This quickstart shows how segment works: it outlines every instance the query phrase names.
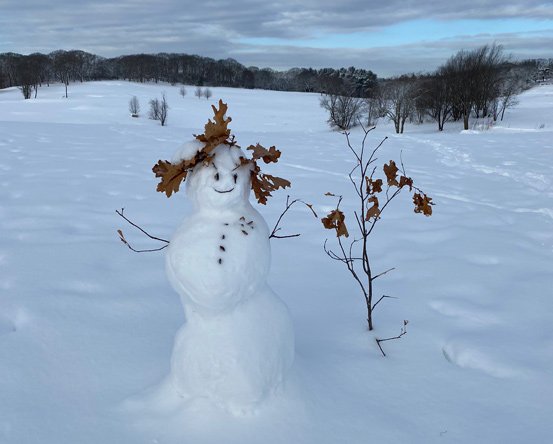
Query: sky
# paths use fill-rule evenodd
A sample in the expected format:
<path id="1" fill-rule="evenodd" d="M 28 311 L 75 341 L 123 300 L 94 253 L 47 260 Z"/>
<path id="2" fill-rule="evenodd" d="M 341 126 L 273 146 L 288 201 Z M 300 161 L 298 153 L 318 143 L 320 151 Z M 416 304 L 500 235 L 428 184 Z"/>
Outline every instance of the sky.
<path id="1" fill-rule="evenodd" d="M 268 67 L 281 70 L 297 67 L 356 67 L 370 69 L 382 77 L 414 72 L 430 72 L 458 51 L 494 43 L 503 45 L 505 54 L 515 59 L 553 57 L 553 1 L 535 0 L 378 0 L 235 0 L 231 1 L 213 0 L 194 1 L 184 0 L 105 0 L 91 1 L 69 0 L 0 0 L 0 52 L 44 53 L 59 49 L 79 49 L 107 57 L 136 53 L 176 52 L 201 55 L 217 59 L 232 58 L 247 66 Z"/>

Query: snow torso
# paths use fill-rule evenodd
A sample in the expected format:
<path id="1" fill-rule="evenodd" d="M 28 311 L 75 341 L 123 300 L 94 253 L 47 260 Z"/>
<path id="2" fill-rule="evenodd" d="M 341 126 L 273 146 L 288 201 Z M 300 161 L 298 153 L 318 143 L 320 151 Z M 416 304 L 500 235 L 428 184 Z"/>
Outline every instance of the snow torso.
<path id="1" fill-rule="evenodd" d="M 216 212 L 206 211 L 195 213 L 182 224 L 171 241 L 167 257 L 167 271 L 173 286 L 183 298 L 183 303 L 195 311 L 213 313 L 232 309 L 236 304 L 250 297 L 255 290 L 264 285 L 270 264 L 268 230 L 266 223 L 259 214 L 249 204 L 232 211 Z"/>

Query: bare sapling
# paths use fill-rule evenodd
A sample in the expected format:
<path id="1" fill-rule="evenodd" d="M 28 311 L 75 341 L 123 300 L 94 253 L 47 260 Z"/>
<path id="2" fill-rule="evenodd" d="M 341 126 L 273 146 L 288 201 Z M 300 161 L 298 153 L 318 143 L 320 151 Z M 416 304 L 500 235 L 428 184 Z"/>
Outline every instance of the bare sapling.
<path id="1" fill-rule="evenodd" d="M 131 116 L 136 118 L 139 117 L 140 107 L 139 101 L 137 97 L 138 96 L 134 96 L 130 99 L 129 104 L 129 110 L 131 114 Z"/>
<path id="2" fill-rule="evenodd" d="M 432 212 L 432 199 L 413 184 L 413 179 L 407 176 L 403 163 L 398 166 L 392 159 L 380 169 L 376 167 L 377 153 L 387 138 L 384 138 L 370 153 L 366 149 L 367 137 L 374 127 L 367 129 L 362 126 L 364 135 L 359 149 L 354 148 L 351 143 L 349 133 L 345 133 L 348 147 L 355 159 L 355 166 L 348 175 L 357 197 L 357 208 L 353 213 L 356 228 L 351 241 L 345 241 L 350 235 L 345 222 L 346 217 L 340 208 L 342 197 L 331 193 L 325 195 L 337 198 L 337 206 L 322 221 L 325 228 L 336 231 L 337 249 L 328 248 L 328 239 L 324 244 L 324 250 L 331 259 L 344 264 L 359 287 L 365 300 L 369 332 L 374 329 L 373 313 L 379 303 L 390 296 L 384 295 L 376 300 L 374 288 L 375 281 L 395 269 L 393 268 L 379 272 L 374 271 L 371 251 L 369 249 L 369 239 L 378 223 L 380 222 L 385 211 L 401 192 L 407 191 L 412 194 L 415 212 L 430 216 Z M 379 170 L 384 173 L 384 179 L 375 177 Z"/>

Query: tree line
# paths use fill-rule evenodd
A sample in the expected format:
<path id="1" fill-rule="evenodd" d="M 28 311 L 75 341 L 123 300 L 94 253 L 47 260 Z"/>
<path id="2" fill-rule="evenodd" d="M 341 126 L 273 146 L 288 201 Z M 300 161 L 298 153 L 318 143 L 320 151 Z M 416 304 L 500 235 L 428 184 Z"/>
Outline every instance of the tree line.
<path id="1" fill-rule="evenodd" d="M 278 71 L 268 68 L 247 67 L 232 59 L 217 60 L 196 55 L 159 53 L 160 54 L 138 54 L 107 58 L 78 50 L 65 51 L 59 50 L 47 54 L 35 53 L 28 55 L 13 53 L 0 53 L 0 88 L 19 86 L 26 99 L 38 93 L 38 87 L 44 84 L 48 85 L 52 82 L 61 82 L 67 86 L 70 82 L 96 80 L 110 80 L 117 79 L 141 82 L 167 82 L 173 84 L 187 84 L 199 86 L 221 86 L 292 91 L 323 92 L 347 83 L 359 95 L 376 83 L 377 77 L 372 71 L 352 67 L 339 69 L 328 68 L 324 69 L 296 68 L 285 71 Z"/>
<path id="2" fill-rule="evenodd" d="M 232 59 L 217 60 L 196 55 L 167 53 L 126 55 L 112 58 L 106 58 L 79 50 L 64 51 L 60 50 L 47 54 L 35 53 L 28 55 L 13 53 L 0 53 L 0 88 L 18 86 L 26 100 L 38 94 L 39 86 L 53 82 L 64 83 L 66 97 L 70 82 L 119 79 L 140 82 L 167 82 L 173 84 L 190 84 L 198 87 L 221 86 L 321 93 L 321 104 L 329 113 L 328 124 L 337 129 L 346 130 L 362 122 L 370 126 L 379 118 L 388 118 L 393 122 L 397 133 L 403 133 L 406 122 L 419 123 L 429 119 L 434 120 L 440 132 L 448 121 L 462 121 L 464 128 L 468 130 L 470 117 L 490 117 L 494 120 L 503 119 L 505 111 L 516 103 L 516 95 L 537 82 L 549 79 L 553 68 L 553 59 L 537 59 L 515 62 L 508 59 L 500 46 L 493 44 L 470 50 L 459 51 L 432 73 L 404 75 L 380 80 L 372 71 L 353 67 L 336 69 L 295 68 L 285 71 L 278 71 L 268 68 L 247 67 Z"/>
<path id="3" fill-rule="evenodd" d="M 553 59 L 543 60 L 510 61 L 504 54 L 501 46 L 493 44 L 480 47 L 470 51 L 464 50 L 459 51 L 433 72 L 425 74 L 413 74 L 379 80 L 371 88 L 364 90 L 364 95 L 359 95 L 355 85 L 342 84 L 340 88 L 324 93 L 319 104 L 328 111 L 328 121 L 331 126 L 340 130 L 347 130 L 360 123 L 370 126 L 374 124 L 378 118 L 389 118 L 394 124 L 396 133 L 404 133 L 405 122 L 422 123 L 426 120 L 435 121 L 440 132 L 446 123 L 452 121 L 462 121 L 464 129 L 469 129 L 469 119 L 485 117 L 494 121 L 503 120 L 505 111 L 516 103 L 516 96 L 521 92 L 539 82 L 547 81 L 550 77 L 553 69 Z"/>

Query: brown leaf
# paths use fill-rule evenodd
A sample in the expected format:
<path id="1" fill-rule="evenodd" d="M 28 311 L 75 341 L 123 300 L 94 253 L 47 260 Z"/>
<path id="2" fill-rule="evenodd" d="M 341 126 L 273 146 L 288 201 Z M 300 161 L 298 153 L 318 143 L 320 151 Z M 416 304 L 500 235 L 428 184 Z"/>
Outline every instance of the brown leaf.
<path id="1" fill-rule="evenodd" d="M 174 165 L 168 161 L 159 160 L 157 164 L 151 169 L 155 173 L 155 177 L 161 178 L 161 180 L 157 186 L 157 191 L 166 193 L 167 197 L 170 197 L 172 193 L 179 191 L 180 184 L 185 180 L 188 172 L 188 168 L 187 164 L 191 162 L 180 161 L 182 162 Z"/>
<path id="2" fill-rule="evenodd" d="M 373 194 L 382 192 L 382 187 L 383 183 L 382 179 L 379 179 L 373 180 L 366 176 L 365 178 L 366 184 L 366 190 L 367 194 Z"/>
<path id="3" fill-rule="evenodd" d="M 388 186 L 398 186 L 397 177 L 398 168 L 393 160 L 390 160 L 390 163 L 383 166 L 383 169 L 387 179 Z"/>
<path id="4" fill-rule="evenodd" d="M 413 196 L 413 201 L 415 205 L 414 211 L 417 213 L 422 213 L 426 216 L 432 216 L 432 205 L 435 205 L 430 201 L 433 199 L 424 194 L 415 193 Z"/>
<path id="5" fill-rule="evenodd" d="M 336 231 L 337 237 L 343 236 L 348 237 L 349 235 L 347 228 L 345 224 L 345 216 L 343 212 L 338 209 L 334 209 L 326 217 L 321 219 L 323 226 L 327 229 L 335 229 Z"/>
<path id="6" fill-rule="evenodd" d="M 380 215 L 379 202 L 377 196 L 371 196 L 368 200 L 368 202 L 372 202 L 373 204 L 367 211 L 365 220 L 368 221 L 372 218 L 378 219 Z"/>
<path id="7" fill-rule="evenodd" d="M 271 196 L 270 191 L 264 190 L 261 182 L 257 175 L 252 172 L 251 177 L 251 187 L 259 204 L 266 205 L 267 197 Z"/>
<path id="8" fill-rule="evenodd" d="M 265 205 L 268 197 L 272 196 L 271 192 L 283 188 L 289 187 L 292 185 L 288 180 L 270 175 L 261 173 L 259 167 L 254 162 L 254 168 L 251 175 L 251 186 L 259 203 Z"/>
<path id="9" fill-rule="evenodd" d="M 225 119 L 225 115 L 228 108 L 227 104 L 223 103 L 221 99 L 219 101 L 219 110 L 213 105 L 211 105 L 214 113 L 214 121 L 209 119 L 204 128 L 204 134 L 198 135 L 195 138 L 203 142 L 212 142 L 216 140 L 226 140 L 230 135 L 230 130 L 227 125 L 233 120 L 229 117 Z"/>
<path id="10" fill-rule="evenodd" d="M 128 245 L 128 243 L 123 234 L 122 230 L 118 229 L 117 232 L 119 235 L 120 239 L 124 244 Z"/>
<path id="11" fill-rule="evenodd" d="M 251 159 L 248 159 L 244 157 L 240 156 L 239 161 L 240 159 L 240 166 L 248 165 L 253 163 Z"/>
<path id="12" fill-rule="evenodd" d="M 281 154 L 281 152 L 274 147 L 276 146 L 272 146 L 268 149 L 267 149 L 258 143 L 255 146 L 251 145 L 246 149 L 252 151 L 252 159 L 255 160 L 261 159 L 267 164 L 273 162 L 277 162 Z"/>
<path id="13" fill-rule="evenodd" d="M 403 176 L 401 176 L 400 179 L 399 183 L 399 187 L 402 188 L 407 185 L 408 187 L 409 185 L 409 189 L 411 192 L 413 185 L 413 180 L 410 178 Z"/>

